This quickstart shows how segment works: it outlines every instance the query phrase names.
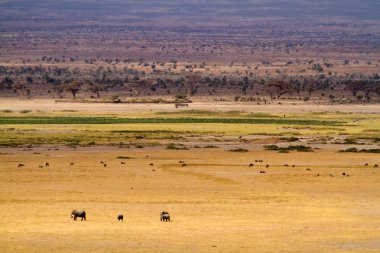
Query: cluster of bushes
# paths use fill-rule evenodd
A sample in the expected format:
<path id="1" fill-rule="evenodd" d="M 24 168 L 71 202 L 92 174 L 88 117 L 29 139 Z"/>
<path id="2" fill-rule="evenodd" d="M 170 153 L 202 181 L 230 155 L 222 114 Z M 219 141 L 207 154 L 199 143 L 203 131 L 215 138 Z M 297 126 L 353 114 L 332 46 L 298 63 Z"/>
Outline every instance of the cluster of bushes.
<path id="1" fill-rule="evenodd" d="M 172 143 L 168 145 L 167 148 L 169 150 L 187 150 L 189 149 L 182 144 L 176 144 Z"/>
<path id="2" fill-rule="evenodd" d="M 285 153 L 290 151 L 307 152 L 312 152 L 313 150 L 311 147 L 302 145 L 291 145 L 287 147 L 279 147 L 276 145 L 264 145 L 264 149 L 267 150 L 280 151 L 278 152 Z"/>
<path id="3" fill-rule="evenodd" d="M 237 148 L 229 150 L 231 152 L 248 152 L 248 150 L 246 149 L 240 148 Z"/>
<path id="4" fill-rule="evenodd" d="M 338 152 L 344 152 L 359 153 L 380 153 L 380 149 L 362 149 L 360 150 L 356 148 L 350 148 L 345 150 L 341 150 Z"/>

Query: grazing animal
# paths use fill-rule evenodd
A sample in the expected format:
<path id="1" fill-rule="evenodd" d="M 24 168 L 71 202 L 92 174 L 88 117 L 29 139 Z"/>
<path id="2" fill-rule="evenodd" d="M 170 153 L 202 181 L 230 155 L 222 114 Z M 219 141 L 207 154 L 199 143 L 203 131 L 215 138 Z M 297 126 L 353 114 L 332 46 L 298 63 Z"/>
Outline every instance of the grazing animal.
<path id="1" fill-rule="evenodd" d="M 368 167 L 369 164 L 367 163 L 363 166 Z"/>
<path id="2" fill-rule="evenodd" d="M 49 163 L 47 162 L 46 161 L 45 167 L 49 167 Z"/>
<path id="3" fill-rule="evenodd" d="M 104 164 L 104 162 L 102 161 L 99 163 Z"/>
<path id="4" fill-rule="evenodd" d="M 122 215 L 124 214 L 119 214 L 117 218 L 119 222 L 120 221 L 123 221 L 124 216 Z"/>
<path id="5" fill-rule="evenodd" d="M 341 174 L 344 176 L 346 176 L 346 173 L 344 172 Z"/>
<path id="6" fill-rule="evenodd" d="M 267 172 L 263 171 L 260 171 L 261 174 L 265 174 Z"/>
<path id="7" fill-rule="evenodd" d="M 125 164 L 125 162 L 121 162 L 121 164 Z"/>
<path id="8" fill-rule="evenodd" d="M 155 164 L 151 163 L 148 165 L 152 166 Z"/>
<path id="9" fill-rule="evenodd" d="M 269 168 L 269 164 L 268 165 L 267 163 L 266 168 Z"/>
<path id="10" fill-rule="evenodd" d="M 180 164 L 185 163 L 184 161 L 179 161 Z"/>
<path id="11" fill-rule="evenodd" d="M 290 166 L 286 163 L 283 165 L 286 167 Z"/>
<path id="12" fill-rule="evenodd" d="M 160 214 L 160 221 L 163 222 L 170 222 L 170 216 L 168 212 L 166 211 L 162 211 Z"/>
<path id="13" fill-rule="evenodd" d="M 263 160 L 258 160 L 259 162 L 263 162 Z"/>
<path id="14" fill-rule="evenodd" d="M 79 217 L 80 217 L 82 221 L 85 220 L 86 220 L 86 214 L 85 210 L 73 210 L 71 214 L 71 218 L 73 218 L 76 222 L 78 216 Z"/>
<path id="15" fill-rule="evenodd" d="M 295 166 L 293 163 L 292 167 L 294 168 Z"/>
<path id="16" fill-rule="evenodd" d="M 378 168 L 379 167 L 377 163 L 376 165 L 375 163 L 374 168 Z"/>
<path id="17" fill-rule="evenodd" d="M 256 163 L 260 162 L 258 161 L 260 160 L 255 160 Z"/>
<path id="18" fill-rule="evenodd" d="M 253 167 L 254 166 L 252 162 L 250 165 L 249 163 L 249 167 Z"/>
<path id="19" fill-rule="evenodd" d="M 43 165 L 39 165 L 39 168 L 43 168 Z"/>
<path id="20" fill-rule="evenodd" d="M 106 167 L 107 167 L 107 164 L 105 162 L 103 166 Z"/>
<path id="21" fill-rule="evenodd" d="M 309 168 L 306 169 L 307 171 L 311 171 L 311 169 Z"/>
<path id="22" fill-rule="evenodd" d="M 186 167 L 188 165 L 184 163 L 180 166 L 182 167 Z"/>
<path id="23" fill-rule="evenodd" d="M 21 163 L 18 165 L 18 168 L 23 167 L 26 165 Z"/>
<path id="24" fill-rule="evenodd" d="M 73 166 L 75 164 L 72 162 L 71 161 L 70 166 Z"/>

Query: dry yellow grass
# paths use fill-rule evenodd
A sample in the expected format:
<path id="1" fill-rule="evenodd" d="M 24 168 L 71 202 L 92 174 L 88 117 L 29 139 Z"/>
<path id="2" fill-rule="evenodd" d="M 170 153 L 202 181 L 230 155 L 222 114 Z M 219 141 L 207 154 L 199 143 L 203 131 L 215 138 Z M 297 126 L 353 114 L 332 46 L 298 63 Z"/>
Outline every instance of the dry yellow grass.
<path id="1" fill-rule="evenodd" d="M 380 170 L 373 168 L 373 164 L 380 163 L 380 157 L 375 154 L 351 154 L 328 151 L 281 154 L 265 151 L 238 153 L 219 151 L 117 150 L 99 147 L 90 149 L 48 151 L 44 149 L 31 151 L 9 148 L 1 148 L 0 165 L 0 251 L 5 252 L 375 252 L 380 250 L 380 186 Z M 87 221 L 74 221 L 70 219 L 70 210 L 83 208 L 88 212 Z M 163 224 L 159 220 L 159 213 L 163 210 L 170 211 L 173 222 Z M 125 222 L 119 222 L 115 219 L 120 212 L 126 215 Z M 256 159 L 263 159 L 264 163 L 255 164 L 252 169 L 247 166 Z M 117 159 L 118 156 L 129 156 L 133 158 L 128 160 Z M 181 167 L 178 160 L 186 160 L 187 166 Z M 38 168 L 46 162 L 51 163 L 49 168 Z M 26 163 L 25 168 L 17 168 L 18 163 Z M 363 166 L 367 162 L 371 165 L 367 169 Z M 105 169 L 100 161 L 108 163 Z M 260 174 L 259 170 L 265 170 L 267 174 Z M 351 176 L 342 176 L 343 171 Z M 74 166 L 69 166 L 69 162 L 75 162 Z"/>

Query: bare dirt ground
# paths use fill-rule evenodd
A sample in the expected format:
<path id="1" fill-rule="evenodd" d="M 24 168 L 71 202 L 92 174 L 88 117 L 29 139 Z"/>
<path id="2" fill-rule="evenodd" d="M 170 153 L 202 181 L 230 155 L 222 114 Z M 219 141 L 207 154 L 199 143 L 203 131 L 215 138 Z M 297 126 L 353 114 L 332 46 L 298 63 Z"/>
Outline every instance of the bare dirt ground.
<path id="1" fill-rule="evenodd" d="M 380 113 L 380 104 L 360 105 L 319 105 L 303 103 L 287 104 L 285 101 L 282 105 L 276 104 L 265 105 L 263 104 L 259 105 L 255 103 L 214 102 L 201 101 L 192 103 L 187 107 L 177 108 L 172 104 L 133 104 L 87 103 L 57 103 L 53 100 L 49 99 L 36 99 L 30 100 L 6 99 L 2 98 L 0 101 L 0 110 L 11 110 L 16 112 L 24 110 L 47 112 L 68 110 L 72 110 L 94 112 L 113 112 L 117 113 L 140 112 L 177 111 L 184 110 L 209 110 L 211 109 L 217 111 L 235 111 L 280 114 L 287 113 L 329 112 L 360 113 Z"/>
<path id="2" fill-rule="evenodd" d="M 298 153 L 280 154 L 267 151 L 256 151 L 245 153 L 234 153 L 222 151 L 115 150 L 108 148 L 48 151 L 40 150 L 23 151 L 15 148 L 1 149 L 0 164 L 0 248 L 2 252 L 280 252 L 376 252 L 380 250 L 380 205 L 378 201 L 380 194 L 380 171 L 372 166 L 380 161 L 380 157 L 375 154 L 352 154 L 321 151 L 310 153 Z M 83 209 L 87 211 L 87 221 L 74 221 L 70 219 L 71 209 Z M 170 211 L 172 223 L 160 223 L 159 214 L 163 210 Z M 127 216 L 123 223 L 115 219 L 120 212 Z M 181 167 L 178 160 L 186 160 L 187 166 Z M 117 156 L 128 156 L 133 159 L 121 160 Z M 47 162 L 51 163 L 49 167 L 38 168 Z M 17 168 L 18 163 L 25 163 L 25 168 Z M 262 159 L 264 163 L 255 163 L 255 159 Z M 69 162 L 74 162 L 75 166 L 69 166 Z M 254 163 L 254 167 L 248 167 L 249 163 Z M 105 168 L 100 162 L 108 163 Z M 259 174 L 262 169 L 267 174 Z M 363 167 L 367 161 L 369 166 Z"/>

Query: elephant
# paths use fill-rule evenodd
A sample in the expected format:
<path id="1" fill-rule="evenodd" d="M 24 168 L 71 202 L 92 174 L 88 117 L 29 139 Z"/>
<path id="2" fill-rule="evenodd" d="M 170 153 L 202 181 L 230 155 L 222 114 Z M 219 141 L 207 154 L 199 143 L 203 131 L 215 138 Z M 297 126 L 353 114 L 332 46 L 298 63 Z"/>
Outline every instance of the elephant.
<path id="1" fill-rule="evenodd" d="M 162 211 L 160 214 L 160 221 L 163 222 L 170 222 L 170 216 L 168 212 L 166 211 Z"/>
<path id="2" fill-rule="evenodd" d="M 86 220 L 86 214 L 85 210 L 73 210 L 71 214 L 71 218 L 73 218 L 76 222 L 78 216 L 79 217 L 80 217 L 82 221 L 85 220 Z"/>

